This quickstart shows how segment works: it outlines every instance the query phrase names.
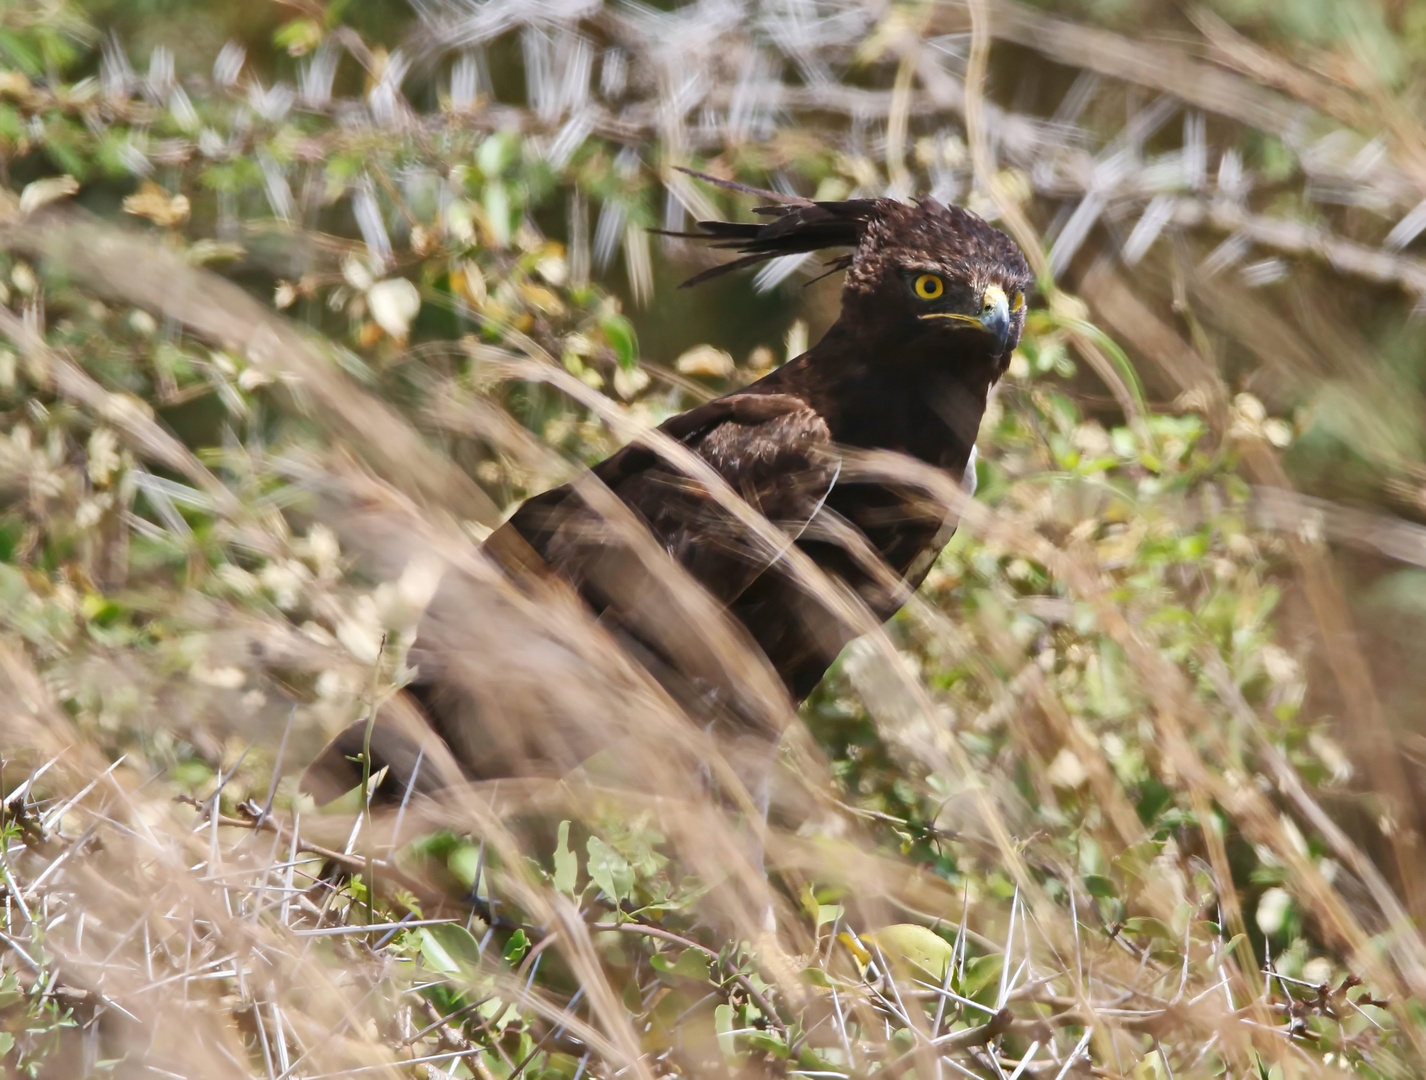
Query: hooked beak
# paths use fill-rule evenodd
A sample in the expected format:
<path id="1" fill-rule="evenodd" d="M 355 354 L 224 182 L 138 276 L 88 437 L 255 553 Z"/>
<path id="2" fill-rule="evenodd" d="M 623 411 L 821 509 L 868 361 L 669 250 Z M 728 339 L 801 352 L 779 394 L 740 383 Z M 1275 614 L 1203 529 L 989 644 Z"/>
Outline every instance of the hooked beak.
<path id="1" fill-rule="evenodd" d="M 989 334 L 996 342 L 995 355 L 1003 353 L 1008 343 L 1011 322 L 1008 298 L 1000 286 L 992 285 L 986 288 L 982 301 L 982 310 L 979 316 L 940 312 L 921 315 L 920 319 L 946 319 L 967 324 Z"/>

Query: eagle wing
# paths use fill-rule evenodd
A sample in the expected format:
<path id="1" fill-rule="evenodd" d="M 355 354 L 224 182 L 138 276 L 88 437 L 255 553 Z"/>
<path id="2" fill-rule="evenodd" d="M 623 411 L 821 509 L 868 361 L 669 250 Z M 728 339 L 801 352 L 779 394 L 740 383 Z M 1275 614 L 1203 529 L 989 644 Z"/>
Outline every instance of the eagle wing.
<path id="1" fill-rule="evenodd" d="M 842 467 L 825 420 L 799 396 L 780 394 L 734 394 L 707 403 L 667 421 L 660 430 L 702 457 L 750 505 L 777 528 L 785 542 L 772 550 L 731 514 L 702 485 L 663 460 L 657 451 L 641 443 L 630 445 L 594 468 L 594 474 L 638 516 L 660 546 L 724 606 L 733 602 L 801 536 L 824 503 Z M 644 570 L 617 527 L 588 505 L 572 484 L 529 499 L 487 543 L 487 550 L 507 564 L 517 535 L 559 576 L 574 585 L 597 610 L 637 605 Z"/>

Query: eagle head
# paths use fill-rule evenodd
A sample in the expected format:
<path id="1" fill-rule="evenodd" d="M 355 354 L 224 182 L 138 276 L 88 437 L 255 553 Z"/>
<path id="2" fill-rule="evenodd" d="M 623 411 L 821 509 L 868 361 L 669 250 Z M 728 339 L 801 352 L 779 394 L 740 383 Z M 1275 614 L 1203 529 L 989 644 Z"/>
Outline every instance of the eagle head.
<path id="1" fill-rule="evenodd" d="M 969 210 L 928 199 L 912 204 L 878 198 L 848 263 L 842 305 L 850 323 L 875 327 L 884 334 L 889 329 L 908 340 L 929 335 L 956 337 L 960 348 L 984 352 L 1004 367 L 1020 338 L 1026 316 L 1026 292 L 1033 278 L 1023 254 L 1011 238 Z"/>
<path id="2" fill-rule="evenodd" d="M 683 283 L 686 287 L 734 269 L 780 256 L 838 248 L 852 248 L 853 252 L 832 258 L 830 268 L 847 270 L 842 300 L 844 324 L 911 343 L 932 336 L 957 338 L 958 353 L 972 350 L 993 361 L 998 374 L 1006 366 L 1024 327 L 1027 291 L 1033 279 L 1030 269 L 1016 242 L 971 211 L 929 198 L 908 204 L 890 198 L 816 201 L 751 188 L 695 173 L 701 179 L 776 201 L 754 208 L 766 220 L 756 223 L 701 221 L 696 237 L 741 254 L 739 258 L 708 269 Z"/>

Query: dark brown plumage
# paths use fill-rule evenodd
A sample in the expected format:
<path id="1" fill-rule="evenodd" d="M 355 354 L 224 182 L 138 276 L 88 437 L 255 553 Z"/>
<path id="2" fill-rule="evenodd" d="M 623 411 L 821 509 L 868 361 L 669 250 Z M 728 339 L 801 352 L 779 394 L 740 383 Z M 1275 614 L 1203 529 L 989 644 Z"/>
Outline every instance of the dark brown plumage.
<path id="1" fill-rule="evenodd" d="M 1003 372 L 1023 328 L 1030 271 L 1014 241 L 968 211 L 928 199 L 911 205 L 884 198 L 815 203 L 724 183 L 770 200 L 756 209 L 762 223 L 700 222 L 697 237 L 740 256 L 696 275 L 686 285 L 785 254 L 850 247 L 830 265 L 847 271 L 839 319 L 812 349 L 758 382 L 671 418 L 661 430 L 699 456 L 832 579 L 849 587 L 879 621 L 891 617 L 923 579 L 955 525 L 915 489 L 843 475 L 844 449 L 897 451 L 961 477 L 967 470 L 989 390 Z M 706 491 L 643 444 L 632 444 L 591 470 L 646 526 L 656 542 L 729 613 L 767 657 L 794 702 L 804 700 L 857 629 L 795 580 L 784 558 L 756 542 Z M 526 573 L 532 564 L 569 582 L 634 656 L 691 712 L 718 711 L 738 722 L 737 687 L 715 688 L 664 640 L 644 606 L 640 567 L 628 546 L 569 484 L 529 499 L 487 543 L 486 550 L 512 574 Z M 497 742 L 437 678 L 416 682 L 411 692 L 468 776 L 484 776 L 522 768 L 515 755 L 484 750 Z M 358 724 L 333 743 L 309 772 L 305 784 L 320 794 L 333 794 L 357 776 L 347 759 L 362 746 Z M 379 734 L 373 744 L 374 765 L 389 764 L 398 783 L 413 755 L 408 742 Z M 866 547 L 878 556 L 891 578 L 867 565 Z"/>

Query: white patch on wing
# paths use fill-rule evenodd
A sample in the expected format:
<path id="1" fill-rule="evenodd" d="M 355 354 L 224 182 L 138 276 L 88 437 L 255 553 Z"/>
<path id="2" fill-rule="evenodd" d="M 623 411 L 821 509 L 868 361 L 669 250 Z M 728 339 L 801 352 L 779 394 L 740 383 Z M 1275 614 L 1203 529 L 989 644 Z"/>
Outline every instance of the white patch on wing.
<path id="1" fill-rule="evenodd" d="M 961 485 L 967 496 L 973 498 L 976 492 L 978 484 L 978 478 L 976 468 L 978 457 L 978 448 L 973 444 L 966 467 L 963 474 Z"/>

